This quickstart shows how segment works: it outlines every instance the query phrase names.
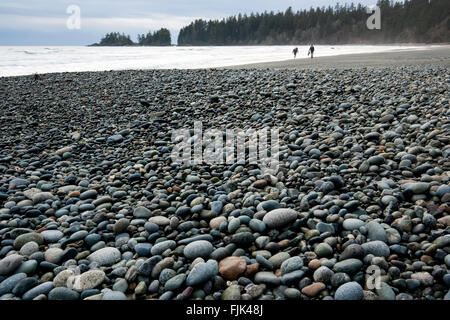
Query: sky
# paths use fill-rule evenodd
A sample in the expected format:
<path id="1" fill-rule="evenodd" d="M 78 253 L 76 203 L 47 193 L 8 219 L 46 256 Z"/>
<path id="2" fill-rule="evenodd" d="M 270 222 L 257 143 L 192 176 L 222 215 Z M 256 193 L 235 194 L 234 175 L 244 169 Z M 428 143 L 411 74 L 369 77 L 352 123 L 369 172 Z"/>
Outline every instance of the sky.
<path id="1" fill-rule="evenodd" d="M 180 0 L 0 0 L 0 45 L 7 46 L 34 45 L 48 46 L 67 45 L 88 45 L 99 41 L 106 33 L 114 31 L 123 32 L 130 35 L 132 40 L 136 41 L 137 35 L 151 31 L 157 30 L 163 27 L 171 31 L 172 41 L 175 45 L 180 29 L 196 19 L 219 19 L 240 13 L 246 13 L 270 11 L 284 11 L 291 6 L 294 11 L 331 5 L 348 3 L 352 0 Z M 354 0 L 355 4 L 374 5 L 377 0 Z"/>

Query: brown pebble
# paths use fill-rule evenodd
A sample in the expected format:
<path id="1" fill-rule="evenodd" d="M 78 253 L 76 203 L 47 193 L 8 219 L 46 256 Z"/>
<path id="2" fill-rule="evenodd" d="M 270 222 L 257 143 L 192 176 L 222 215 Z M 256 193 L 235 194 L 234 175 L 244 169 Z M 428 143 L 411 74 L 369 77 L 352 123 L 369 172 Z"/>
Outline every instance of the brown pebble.
<path id="1" fill-rule="evenodd" d="M 219 262 L 219 272 L 225 279 L 230 280 L 235 280 L 241 275 L 245 272 L 247 267 L 245 259 L 238 257 L 232 256 L 224 259 Z"/>
<path id="2" fill-rule="evenodd" d="M 70 197 L 79 197 L 80 195 L 80 191 L 76 190 L 71 192 L 67 195 Z"/>
<path id="3" fill-rule="evenodd" d="M 427 255 L 422 255 L 420 259 L 423 262 L 428 264 L 433 261 L 433 258 L 431 256 Z"/>
<path id="4" fill-rule="evenodd" d="M 278 242 L 279 247 L 282 248 L 286 248 L 289 244 L 289 240 L 287 239 L 283 240 L 280 240 L 282 241 Z"/>
<path id="5" fill-rule="evenodd" d="M 244 276 L 247 277 L 252 275 L 259 271 L 259 263 L 255 263 L 253 264 L 247 265 L 246 272 L 245 270 Z"/>
<path id="6" fill-rule="evenodd" d="M 314 283 L 302 289 L 302 293 L 310 297 L 313 297 L 317 295 L 323 290 L 326 288 L 325 284 L 320 282 L 316 282 L 318 283 Z"/>
<path id="7" fill-rule="evenodd" d="M 255 188 L 259 188 L 260 189 L 265 188 L 263 187 L 267 186 L 267 181 L 265 180 L 258 180 L 254 182 L 252 186 Z"/>
<path id="8" fill-rule="evenodd" d="M 308 264 L 308 268 L 313 269 L 313 270 L 318 269 L 321 265 L 321 264 L 320 260 L 316 259 L 311 260 Z"/>

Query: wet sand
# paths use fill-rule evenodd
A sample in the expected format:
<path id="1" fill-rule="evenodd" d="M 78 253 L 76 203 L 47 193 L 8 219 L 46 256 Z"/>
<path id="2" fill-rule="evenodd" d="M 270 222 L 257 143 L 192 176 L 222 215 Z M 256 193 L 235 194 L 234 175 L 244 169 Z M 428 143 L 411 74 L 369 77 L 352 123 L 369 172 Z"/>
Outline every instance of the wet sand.
<path id="1" fill-rule="evenodd" d="M 401 50 L 393 52 L 379 53 L 355 54 L 321 57 L 317 57 L 313 59 L 297 56 L 297 59 L 293 59 L 282 61 L 259 63 L 220 68 L 223 69 L 245 69 L 288 68 L 304 69 L 306 68 L 321 69 L 331 69 L 336 68 L 341 69 L 367 67 L 400 66 L 415 65 L 435 65 L 450 66 L 450 45 L 444 46 L 439 46 L 427 47 L 422 50 Z"/>

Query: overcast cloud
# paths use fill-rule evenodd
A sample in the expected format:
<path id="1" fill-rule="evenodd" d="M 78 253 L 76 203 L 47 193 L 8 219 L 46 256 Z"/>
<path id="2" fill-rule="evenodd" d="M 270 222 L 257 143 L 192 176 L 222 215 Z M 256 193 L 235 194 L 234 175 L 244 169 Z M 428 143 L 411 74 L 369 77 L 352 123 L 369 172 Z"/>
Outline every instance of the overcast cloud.
<path id="1" fill-rule="evenodd" d="M 312 7 L 333 6 L 338 2 L 342 4 L 351 1 L 340 0 L 204 0 L 113 0 L 0 0 L 0 45 L 84 45 L 96 42 L 107 32 L 116 31 L 124 32 L 136 40 L 137 34 L 146 32 L 164 27 L 170 29 L 172 36 L 172 42 L 176 43 L 179 29 L 198 18 L 209 19 L 218 19 L 240 13 L 245 13 L 271 11 L 284 11 L 290 6 L 296 11 Z M 78 5 L 81 11 L 81 29 L 69 30 L 65 24 L 70 15 L 66 13 L 68 5 Z M 355 3 L 361 3 L 365 5 L 374 5 L 377 0 L 355 0 Z"/>

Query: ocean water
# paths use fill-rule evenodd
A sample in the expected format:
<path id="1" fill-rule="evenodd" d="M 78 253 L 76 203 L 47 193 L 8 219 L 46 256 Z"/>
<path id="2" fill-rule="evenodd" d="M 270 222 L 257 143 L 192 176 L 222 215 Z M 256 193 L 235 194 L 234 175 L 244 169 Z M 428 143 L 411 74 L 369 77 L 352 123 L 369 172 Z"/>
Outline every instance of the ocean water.
<path id="1" fill-rule="evenodd" d="M 133 69 L 187 69 L 220 67 L 252 63 L 289 60 L 293 58 L 292 52 L 293 46 L 236 46 L 220 47 L 216 46 L 202 47 L 96 47 L 73 46 L 47 47 L 30 46 L 12 47 L 0 46 L 0 76 L 11 76 L 59 72 L 92 71 L 99 71 Z M 315 49 L 315 57 L 341 55 L 341 54 L 385 52 L 400 50 L 422 50 L 430 47 L 424 46 L 390 46 L 348 45 L 335 46 L 317 45 Z M 299 51 L 296 59 L 307 59 L 308 46 L 298 46 Z"/>

